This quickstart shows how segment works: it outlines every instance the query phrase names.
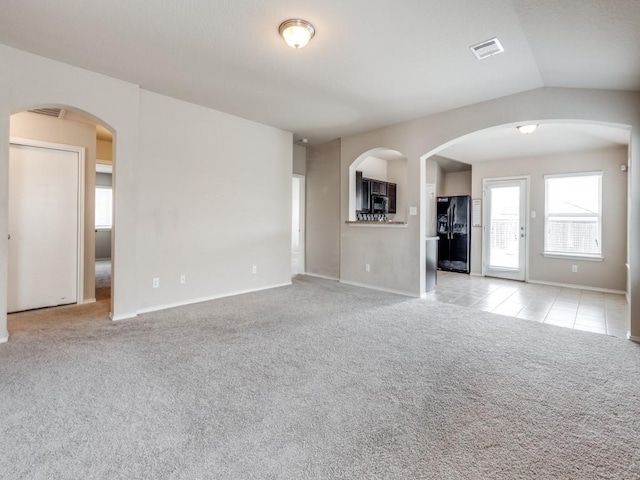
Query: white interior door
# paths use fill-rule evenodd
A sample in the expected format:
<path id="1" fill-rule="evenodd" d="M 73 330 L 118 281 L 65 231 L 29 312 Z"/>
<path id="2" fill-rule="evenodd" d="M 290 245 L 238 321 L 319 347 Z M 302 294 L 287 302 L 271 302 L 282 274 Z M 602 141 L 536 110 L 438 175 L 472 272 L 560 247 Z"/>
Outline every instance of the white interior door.
<path id="1" fill-rule="evenodd" d="M 9 227 L 8 298 L 8 312 L 13 312 L 78 302 L 79 205 L 80 195 L 79 189 L 80 163 L 78 152 L 11 143 L 9 169 L 9 203 L 8 219 Z"/>
<path id="2" fill-rule="evenodd" d="M 483 241 L 484 247 L 484 274 L 489 276 L 524 281 L 526 265 L 526 195 L 527 183 L 526 179 L 485 181 L 485 216 Z"/>

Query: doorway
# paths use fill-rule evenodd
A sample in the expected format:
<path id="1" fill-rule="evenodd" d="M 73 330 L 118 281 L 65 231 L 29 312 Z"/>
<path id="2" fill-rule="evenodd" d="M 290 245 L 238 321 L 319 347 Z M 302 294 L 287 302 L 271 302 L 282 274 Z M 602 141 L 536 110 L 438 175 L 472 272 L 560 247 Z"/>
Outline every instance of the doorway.
<path id="1" fill-rule="evenodd" d="M 526 276 L 527 228 L 527 221 L 528 178 L 511 178 L 509 179 L 498 179 L 484 180 L 483 190 L 485 198 L 483 240 L 484 250 L 483 274 L 487 276 L 524 281 Z"/>
<path id="2" fill-rule="evenodd" d="M 300 175 L 294 175 L 292 181 L 292 226 L 291 249 L 291 276 L 302 274 L 305 272 L 305 201 L 305 177 Z"/>
<path id="3" fill-rule="evenodd" d="M 84 148 L 22 139 L 11 139 L 9 162 L 9 190 L 8 215 L 9 237 L 8 286 L 7 309 L 9 313 L 81 302 L 83 298 L 83 250 Z"/>

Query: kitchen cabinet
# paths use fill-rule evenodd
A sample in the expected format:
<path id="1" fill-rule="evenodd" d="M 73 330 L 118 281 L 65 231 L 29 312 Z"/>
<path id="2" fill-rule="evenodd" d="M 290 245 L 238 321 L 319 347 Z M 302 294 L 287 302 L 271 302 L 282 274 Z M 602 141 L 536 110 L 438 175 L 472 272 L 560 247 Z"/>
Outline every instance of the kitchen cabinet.
<path id="1" fill-rule="evenodd" d="M 355 197 L 356 203 L 356 212 L 365 213 L 371 213 L 372 206 L 371 203 L 371 196 L 374 195 L 384 196 L 388 198 L 388 214 L 395 214 L 397 209 L 397 185 L 394 183 L 378 180 L 363 177 L 363 173 L 356 170 L 356 193 Z"/>
<path id="2" fill-rule="evenodd" d="M 397 185 L 394 183 L 388 183 L 387 187 L 388 205 L 388 214 L 396 214 L 397 205 Z"/>
<path id="3" fill-rule="evenodd" d="M 362 180 L 362 193 L 361 197 L 362 203 L 362 207 L 361 211 L 364 213 L 369 213 L 371 209 L 371 183 L 370 179 L 364 178 Z"/>
<path id="4" fill-rule="evenodd" d="M 375 180 L 371 179 L 371 194 L 373 195 L 377 195 L 386 196 L 387 194 L 387 182 Z"/>
<path id="5" fill-rule="evenodd" d="M 362 176 L 362 172 L 358 171 L 356 171 L 356 198 L 355 196 L 356 204 L 356 211 L 358 212 L 362 211 L 362 202 L 363 204 L 362 191 L 363 187 L 362 184 L 363 180 Z"/>

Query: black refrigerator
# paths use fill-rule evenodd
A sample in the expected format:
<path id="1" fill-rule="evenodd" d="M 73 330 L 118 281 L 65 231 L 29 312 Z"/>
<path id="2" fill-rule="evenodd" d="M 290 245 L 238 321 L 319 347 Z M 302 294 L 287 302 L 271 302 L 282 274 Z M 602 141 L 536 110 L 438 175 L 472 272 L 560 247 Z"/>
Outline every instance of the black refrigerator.
<path id="1" fill-rule="evenodd" d="M 470 226 L 471 200 L 470 196 L 437 197 L 437 233 L 439 238 L 438 243 L 438 269 L 442 270 L 466 273 L 470 273 Z"/>

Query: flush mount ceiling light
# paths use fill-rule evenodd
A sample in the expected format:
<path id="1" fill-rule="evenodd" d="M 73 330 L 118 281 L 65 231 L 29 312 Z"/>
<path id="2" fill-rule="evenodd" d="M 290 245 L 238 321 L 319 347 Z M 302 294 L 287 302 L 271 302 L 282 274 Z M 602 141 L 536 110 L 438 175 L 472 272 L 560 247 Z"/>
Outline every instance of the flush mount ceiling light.
<path id="1" fill-rule="evenodd" d="M 279 32 L 287 44 L 293 48 L 299 49 L 305 46 L 315 34 L 315 27 L 305 20 L 299 19 L 290 19 L 281 23 L 279 27 Z"/>
<path id="2" fill-rule="evenodd" d="M 536 124 L 531 124 L 529 125 L 525 125 L 517 126 L 517 129 L 521 132 L 519 133 L 528 134 L 533 132 L 537 129 L 538 125 Z"/>

